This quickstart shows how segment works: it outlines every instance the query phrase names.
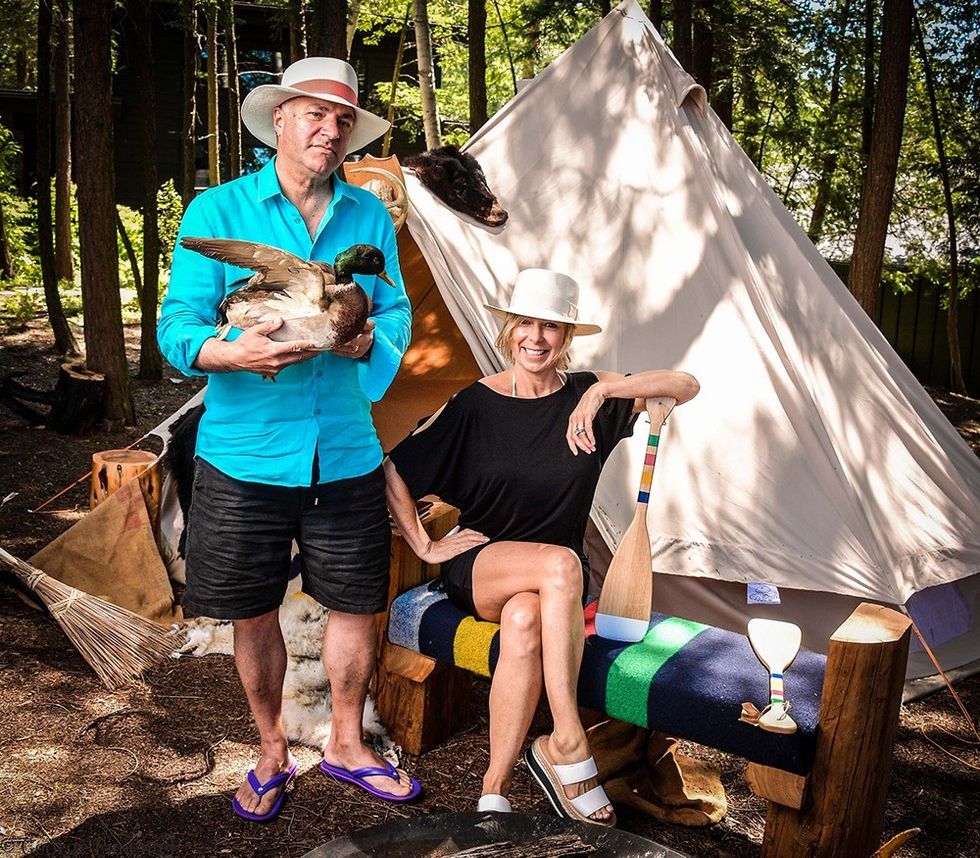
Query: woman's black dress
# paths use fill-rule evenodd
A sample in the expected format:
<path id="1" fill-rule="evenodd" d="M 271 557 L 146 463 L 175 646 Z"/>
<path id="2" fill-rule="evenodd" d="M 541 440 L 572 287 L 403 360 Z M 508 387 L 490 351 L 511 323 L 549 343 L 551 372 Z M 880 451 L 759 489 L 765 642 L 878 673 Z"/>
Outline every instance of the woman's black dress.
<path id="1" fill-rule="evenodd" d="M 433 419 L 429 418 L 390 452 L 390 458 L 415 499 L 432 494 L 460 509 L 460 528 L 471 528 L 488 536 L 491 542 L 510 541 L 535 542 L 564 546 L 578 553 L 588 582 L 588 564 L 583 552 L 585 527 L 603 464 L 619 441 L 631 434 L 636 415 L 632 414 L 633 399 L 608 399 L 601 407 L 593 423 L 596 453 L 573 455 L 565 439 L 568 418 L 587 389 L 598 380 L 592 372 L 569 373 L 563 387 L 544 397 L 529 399 L 506 396 L 477 381 L 457 394 Z M 448 595 L 461 608 L 476 615 L 472 595 L 472 568 L 477 555 L 487 545 L 480 545 L 441 565 Z"/>

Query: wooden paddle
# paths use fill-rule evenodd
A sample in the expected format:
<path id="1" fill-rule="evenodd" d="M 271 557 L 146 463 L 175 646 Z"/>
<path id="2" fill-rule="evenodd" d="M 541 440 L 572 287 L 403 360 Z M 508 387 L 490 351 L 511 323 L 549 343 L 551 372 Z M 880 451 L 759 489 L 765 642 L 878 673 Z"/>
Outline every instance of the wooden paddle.
<path id="1" fill-rule="evenodd" d="M 798 654 L 801 643 L 801 628 L 793 623 L 759 618 L 752 618 L 747 625 L 748 637 L 753 650 L 760 661 L 769 670 L 770 702 L 758 719 L 757 726 L 766 731 L 785 734 L 796 733 L 797 725 L 787 712 L 782 675 Z"/>
<path id="2" fill-rule="evenodd" d="M 632 642 L 641 640 L 648 630 L 652 607 L 653 577 L 650 544 L 646 521 L 648 505 L 659 440 L 659 432 L 676 401 L 668 396 L 647 400 L 647 410 L 650 420 L 650 431 L 634 516 L 610 564 L 600 596 L 595 625 L 597 634 L 607 639 Z"/>

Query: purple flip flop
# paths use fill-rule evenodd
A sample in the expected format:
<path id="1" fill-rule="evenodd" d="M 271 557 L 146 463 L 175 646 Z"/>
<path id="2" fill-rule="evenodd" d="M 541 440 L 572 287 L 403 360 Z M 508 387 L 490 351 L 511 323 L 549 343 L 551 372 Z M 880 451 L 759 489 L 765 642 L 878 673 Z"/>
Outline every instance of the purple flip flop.
<path id="1" fill-rule="evenodd" d="M 255 822 L 268 822 L 274 819 L 281 809 L 286 793 L 286 787 L 297 773 L 298 767 L 295 762 L 288 771 L 275 775 L 263 784 L 259 782 L 253 769 L 248 771 L 248 783 L 259 798 L 271 790 L 281 788 L 280 792 L 272 808 L 266 814 L 257 814 L 244 809 L 235 797 L 232 801 L 233 811 L 243 819 Z"/>
<path id="2" fill-rule="evenodd" d="M 396 795 L 377 789 L 364 779 L 368 777 L 382 776 L 391 778 L 397 782 L 400 778 L 396 768 L 386 761 L 382 761 L 384 767 L 366 767 L 353 770 L 349 770 L 330 764 L 324 760 L 320 762 L 320 769 L 323 773 L 341 781 L 347 782 L 362 788 L 371 795 L 385 801 L 402 803 L 415 799 L 421 792 L 421 786 L 415 778 L 410 776 L 412 788 L 406 795 Z"/>

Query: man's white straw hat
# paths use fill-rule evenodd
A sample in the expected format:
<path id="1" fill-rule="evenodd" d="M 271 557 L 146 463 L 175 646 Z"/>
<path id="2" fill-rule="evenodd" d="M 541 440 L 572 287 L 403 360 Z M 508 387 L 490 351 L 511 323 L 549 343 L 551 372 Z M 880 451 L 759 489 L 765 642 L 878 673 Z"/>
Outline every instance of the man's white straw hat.
<path id="1" fill-rule="evenodd" d="M 390 123 L 358 106 L 358 82 L 356 73 L 351 65 L 340 59 L 324 57 L 308 57 L 293 63 L 284 71 L 279 85 L 261 85 L 249 92 L 241 106 L 242 121 L 253 135 L 267 145 L 276 148 L 277 142 L 273 124 L 273 109 L 291 98 L 306 96 L 348 106 L 354 110 L 356 117 L 348 151 L 356 151 L 387 132 Z"/>
<path id="2" fill-rule="evenodd" d="M 545 269 L 526 269 L 519 272 L 515 282 L 508 308 L 487 304 L 483 305 L 495 315 L 505 320 L 511 315 L 557 322 L 574 325 L 576 336 L 596 334 L 602 330 L 599 325 L 578 322 L 578 307 L 579 285 L 573 278 L 565 274 Z"/>

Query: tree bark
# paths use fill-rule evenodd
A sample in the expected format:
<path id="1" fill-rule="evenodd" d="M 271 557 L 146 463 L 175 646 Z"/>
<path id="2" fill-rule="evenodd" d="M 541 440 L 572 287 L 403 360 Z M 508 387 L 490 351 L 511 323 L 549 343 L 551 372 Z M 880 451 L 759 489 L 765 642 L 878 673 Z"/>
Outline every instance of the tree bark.
<path id="1" fill-rule="evenodd" d="M 864 79 L 862 109 L 862 162 L 866 169 L 870 153 L 874 117 L 875 93 L 875 53 L 876 49 L 875 30 L 875 20 L 876 0 L 865 0 L 864 49 L 863 57 L 864 65 Z"/>
<path id="2" fill-rule="evenodd" d="M 691 69 L 692 57 L 692 9 L 691 0 L 674 0 L 673 7 L 673 28 L 672 45 L 674 55 L 686 70 Z"/>
<path id="3" fill-rule="evenodd" d="M 807 235 L 815 245 L 822 235 L 824 222 L 829 201 L 832 185 L 838 162 L 838 143 L 836 139 L 837 107 L 840 98 L 842 59 L 845 49 L 845 41 L 850 8 L 850 0 L 843 0 L 838 25 L 838 43 L 833 62 L 831 85 L 823 127 L 821 147 L 824 151 L 822 159 L 815 200 Z"/>
<path id="4" fill-rule="evenodd" d="M 289 0 L 290 59 L 291 63 L 307 56 L 307 38 L 303 6 L 305 0 Z"/>
<path id="5" fill-rule="evenodd" d="M 405 44 L 408 32 L 408 24 L 411 13 L 412 5 L 410 1 L 406 6 L 405 14 L 400 34 L 398 46 L 394 63 L 387 115 L 389 127 L 385 134 L 383 139 L 381 157 L 385 158 L 389 154 L 395 117 L 396 101 L 396 95 L 403 62 Z"/>
<path id="6" fill-rule="evenodd" d="M 78 88 L 75 100 L 75 125 L 78 150 L 86 155 L 76 163 L 82 291 L 85 324 L 86 366 L 106 376 L 106 416 L 113 430 L 123 423 L 131 426 L 135 421 L 126 357 L 121 313 L 115 221 L 111 68 L 111 5 L 99 0 L 75 0 L 74 33 L 76 76 L 86 84 Z"/>
<path id="7" fill-rule="evenodd" d="M 74 274 L 72 250 L 71 195 L 71 142 L 70 9 L 69 0 L 58 0 L 54 23 L 55 33 L 54 74 L 55 140 L 55 271 L 57 280 L 73 282 Z"/>
<path id="8" fill-rule="evenodd" d="M 695 0 L 694 15 L 692 26 L 693 31 L 691 72 L 697 81 L 702 85 L 709 96 L 711 92 L 713 61 L 713 0 Z"/>
<path id="9" fill-rule="evenodd" d="M 314 54 L 318 56 L 333 57 L 347 60 L 346 42 L 347 22 L 347 0 L 313 0 L 313 15 L 315 26 Z"/>
<path id="10" fill-rule="evenodd" d="M 512 78 L 513 93 L 517 95 L 517 78 L 516 67 L 512 50 L 511 49 L 506 25 L 503 18 L 498 0 L 492 0 L 501 30 Z"/>
<path id="11" fill-rule="evenodd" d="M 719 118 L 728 129 L 732 130 L 734 93 L 733 79 L 734 75 L 734 47 L 733 26 L 729 12 L 728 0 L 714 0 L 712 25 L 714 54 L 713 59 L 711 104 Z"/>
<path id="12" fill-rule="evenodd" d="M 207 26 L 207 102 L 209 187 L 221 184 L 220 157 L 219 87 L 218 83 L 219 51 L 217 32 L 217 9 L 209 5 L 205 11 Z"/>
<path id="13" fill-rule="evenodd" d="M 6 229 L 3 205 L 3 197 L 0 195 L 0 275 L 4 278 L 9 278 L 13 276 L 14 267 L 8 239 Z"/>
<path id="14" fill-rule="evenodd" d="M 234 0 L 227 0 L 226 14 L 225 43 L 228 76 L 227 82 L 228 118 L 229 134 L 228 157 L 228 175 L 231 180 L 240 176 L 242 159 L 241 142 L 240 95 L 239 87 L 236 30 Z"/>
<path id="15" fill-rule="evenodd" d="M 346 30 L 346 39 L 345 43 L 346 51 L 345 58 L 349 58 L 357 28 L 361 6 L 361 0 L 350 0 Z"/>
<path id="16" fill-rule="evenodd" d="M 197 75 L 199 66 L 199 54 L 197 40 L 197 9 L 195 0 L 184 0 L 183 11 L 183 99 L 182 124 L 182 179 L 181 192 L 183 205 L 185 210 L 194 196 L 196 183 L 196 123 L 197 119 L 196 98 Z"/>
<path id="17" fill-rule="evenodd" d="M 56 349 L 63 354 L 78 355 L 78 348 L 64 313 L 57 281 L 52 226 L 51 167 L 52 122 L 51 75 L 53 13 L 53 0 L 38 0 L 37 82 L 37 220 L 39 256 L 47 314 L 54 334 Z"/>
<path id="18" fill-rule="evenodd" d="M 952 195 L 949 169 L 944 136 L 939 116 L 932 63 L 926 48 L 921 23 L 913 7 L 913 20 L 917 44 L 925 75 L 926 89 L 936 144 L 948 227 L 950 270 L 950 291 L 947 312 L 947 334 L 950 364 L 950 387 L 954 392 L 965 395 L 967 391 L 963 375 L 958 325 L 959 282 L 958 247 L 955 212 Z"/>
<path id="19" fill-rule="evenodd" d="M 649 18 L 658 32 L 662 32 L 663 22 L 663 0 L 650 0 L 649 9 Z"/>
<path id="20" fill-rule="evenodd" d="M 431 36 L 428 18 L 427 0 L 414 0 L 416 46 L 425 138 L 427 149 L 437 148 L 441 145 L 440 124 L 435 88 Z"/>
<path id="21" fill-rule="evenodd" d="M 157 381 L 163 377 L 162 358 L 157 341 L 157 317 L 159 290 L 159 266 L 160 244 L 158 228 L 157 195 L 158 180 L 156 161 L 156 102 L 152 73 L 151 0 L 129 0 L 129 12 L 134 21 L 137 100 L 141 106 L 140 142 L 142 154 L 143 265 L 142 283 L 138 276 L 138 265 L 132 252 L 129 239 L 117 214 L 118 225 L 131 258 L 141 308 L 140 379 Z"/>
<path id="22" fill-rule="evenodd" d="M 471 136 L 487 122 L 486 53 L 486 0 L 468 0 L 468 71 L 469 93 L 469 129 Z"/>
<path id="23" fill-rule="evenodd" d="M 867 313 L 874 319 L 880 288 L 880 276 L 888 224 L 893 198 L 906 107 L 909 67 L 913 0 L 884 0 L 883 8 L 880 71 L 869 159 L 864 182 L 862 201 L 849 273 L 849 288 Z"/>

